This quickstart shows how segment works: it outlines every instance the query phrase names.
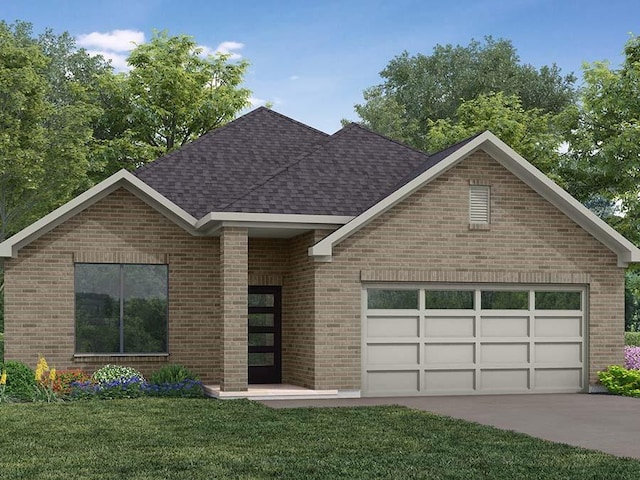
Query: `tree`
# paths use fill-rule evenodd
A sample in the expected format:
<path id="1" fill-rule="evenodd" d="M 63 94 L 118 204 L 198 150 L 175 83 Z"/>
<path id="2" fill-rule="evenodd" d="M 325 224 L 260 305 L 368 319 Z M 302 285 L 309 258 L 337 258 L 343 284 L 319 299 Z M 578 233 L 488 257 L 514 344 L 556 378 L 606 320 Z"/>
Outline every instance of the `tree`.
<path id="1" fill-rule="evenodd" d="M 552 175 L 559 159 L 559 148 L 564 138 L 555 132 L 554 123 L 555 117 L 550 113 L 545 113 L 536 108 L 525 110 L 520 99 L 515 95 L 507 96 L 501 92 L 496 94 L 482 94 L 472 100 L 462 102 L 455 113 L 455 120 L 443 119 L 428 122 L 428 132 L 427 139 L 431 147 L 435 150 L 443 149 L 461 140 L 486 130 L 490 130 L 529 161 L 545 172 Z"/>
<path id="2" fill-rule="evenodd" d="M 204 57 L 193 38 L 185 35 L 171 37 L 165 32 L 155 33 L 149 43 L 138 45 L 130 54 L 128 62 L 132 69 L 129 73 L 103 79 L 101 96 L 106 112 L 98 131 L 103 143 L 102 155 L 107 175 L 123 167 L 133 169 L 187 143 L 235 118 L 238 112 L 249 105 L 250 90 L 240 87 L 248 65 L 247 61 L 229 62 L 229 55 L 216 54 Z"/>
<path id="3" fill-rule="evenodd" d="M 429 122 L 444 119 L 455 121 L 458 108 L 462 102 L 472 100 L 483 94 L 503 92 L 506 96 L 517 95 L 524 110 L 538 109 L 543 113 L 557 114 L 573 103 L 575 96 L 574 87 L 575 77 L 571 75 L 562 76 L 559 69 L 555 64 L 537 69 L 530 65 L 522 64 L 511 42 L 503 39 L 495 40 L 489 36 L 482 43 L 472 40 L 468 46 L 436 45 L 431 56 L 420 54 L 412 56 L 405 52 L 391 60 L 381 74 L 384 80 L 382 84 L 367 89 L 364 93 L 365 103 L 356 105 L 355 110 L 365 126 L 424 150 L 434 150 L 429 142 Z"/>
<path id="4" fill-rule="evenodd" d="M 91 124 L 101 110 L 92 102 L 90 91 L 92 79 L 96 73 L 110 73 L 110 66 L 102 59 L 90 56 L 83 50 L 76 50 L 74 40 L 67 33 L 57 37 L 50 30 L 37 38 L 33 37 L 30 23 L 20 22 L 10 25 L 0 21 L 0 228 L 0 241 L 66 201 L 88 186 L 87 171 L 92 142 Z"/>
<path id="5" fill-rule="evenodd" d="M 597 62 L 584 65 L 584 85 L 580 95 L 580 106 L 574 121 L 574 127 L 568 132 L 569 149 L 561 164 L 561 173 L 567 180 L 567 187 L 574 196 L 586 203 L 607 201 L 614 211 L 615 215 L 607 214 L 606 220 L 636 244 L 640 244 L 640 226 L 637 220 L 640 215 L 640 38 L 634 37 L 627 42 L 625 49 L 625 61 L 619 69 L 612 69 L 607 62 Z"/>

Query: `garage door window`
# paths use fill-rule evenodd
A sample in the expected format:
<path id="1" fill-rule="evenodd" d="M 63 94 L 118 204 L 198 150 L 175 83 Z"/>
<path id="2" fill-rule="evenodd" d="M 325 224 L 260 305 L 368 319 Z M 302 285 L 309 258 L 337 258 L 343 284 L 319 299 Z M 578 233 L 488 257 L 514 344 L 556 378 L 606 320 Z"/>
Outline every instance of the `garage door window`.
<path id="1" fill-rule="evenodd" d="M 428 291 L 425 292 L 425 307 L 428 309 L 474 309 L 474 291 L 468 291 L 446 290 Z"/>
<path id="2" fill-rule="evenodd" d="M 536 309 L 543 310 L 580 310 L 581 306 L 581 293 L 573 291 L 535 291 L 535 301 Z"/>
<path id="3" fill-rule="evenodd" d="M 418 290 L 397 290 L 375 289 L 370 289 L 368 297 L 368 309 L 418 309 Z"/>
<path id="4" fill-rule="evenodd" d="M 481 291 L 481 304 L 483 309 L 517 310 L 522 309 L 528 309 L 529 305 L 529 293 L 526 291 Z"/>

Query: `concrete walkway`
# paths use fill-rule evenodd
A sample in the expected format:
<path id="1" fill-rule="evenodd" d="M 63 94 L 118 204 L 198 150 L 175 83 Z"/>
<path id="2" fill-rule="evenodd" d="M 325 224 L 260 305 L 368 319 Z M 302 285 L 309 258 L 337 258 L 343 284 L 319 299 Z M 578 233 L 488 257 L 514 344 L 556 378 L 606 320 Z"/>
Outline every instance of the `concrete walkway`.
<path id="1" fill-rule="evenodd" d="M 588 394 L 540 394 L 531 395 L 452 396 L 448 397 L 401 397 L 319 400 L 285 400 L 263 401 L 265 405 L 274 408 L 357 406 L 378 405 L 400 405 L 500 428 L 524 433 L 539 438 L 605 452 L 610 454 L 640 459 L 640 399 L 616 396 Z"/>

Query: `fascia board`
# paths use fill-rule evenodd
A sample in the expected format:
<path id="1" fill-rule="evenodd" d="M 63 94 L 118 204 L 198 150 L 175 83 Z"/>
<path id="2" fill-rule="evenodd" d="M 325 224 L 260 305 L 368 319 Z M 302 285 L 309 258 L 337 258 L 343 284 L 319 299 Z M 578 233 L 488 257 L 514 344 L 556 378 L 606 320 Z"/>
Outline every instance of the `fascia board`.
<path id="1" fill-rule="evenodd" d="M 273 228 L 295 228 L 306 229 L 313 228 L 332 229 L 340 227 L 353 219 L 353 216 L 315 215 L 289 214 L 253 213 L 239 212 L 211 212 L 196 222 L 196 229 L 199 231 L 207 231 L 211 229 L 217 229 L 223 224 L 226 226 L 239 226 Z"/>
<path id="2" fill-rule="evenodd" d="M 43 235 L 73 216 L 107 196 L 119 188 L 125 188 L 184 228 L 195 231 L 196 219 L 154 190 L 132 174 L 124 170 L 120 170 L 101 182 L 40 219 L 11 237 L 0 244 L 0 257 L 8 258 L 17 256 L 19 249 Z"/>
<path id="3" fill-rule="evenodd" d="M 491 155 L 501 164 L 598 240 L 618 255 L 618 264 L 623 267 L 633 262 L 640 262 L 640 250 L 632 243 L 579 202 L 492 133 L 486 131 L 443 160 L 366 211 L 313 246 L 308 249 L 308 255 L 319 261 L 330 261 L 333 246 L 337 244 L 404 199 L 476 150 L 481 148 Z"/>
<path id="4" fill-rule="evenodd" d="M 489 132 L 484 132 L 454 152 L 448 157 L 415 178 L 371 207 L 348 223 L 308 249 L 308 255 L 315 258 L 319 261 L 327 262 L 332 255 L 333 246 L 339 243 L 366 225 L 378 216 L 391 208 L 403 200 L 477 149 L 488 137 Z"/>

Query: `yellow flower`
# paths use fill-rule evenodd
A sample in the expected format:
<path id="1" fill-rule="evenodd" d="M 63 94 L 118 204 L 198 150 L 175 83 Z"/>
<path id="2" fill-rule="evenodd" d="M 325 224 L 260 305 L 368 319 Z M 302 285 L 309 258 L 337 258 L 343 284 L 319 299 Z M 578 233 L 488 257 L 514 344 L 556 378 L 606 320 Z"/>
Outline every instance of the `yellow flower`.
<path id="1" fill-rule="evenodd" d="M 52 383 L 55 380 L 56 376 L 56 369 L 54 368 L 52 368 L 49 373 L 49 379 Z"/>
<path id="2" fill-rule="evenodd" d="M 6 385 L 7 375 L 6 371 L 4 369 L 0 377 L 0 385 Z"/>
<path id="3" fill-rule="evenodd" d="M 45 373 L 49 371 L 49 368 L 45 358 L 42 356 L 40 356 L 36 367 L 35 376 L 36 381 L 40 382 L 44 380 L 45 376 Z"/>

